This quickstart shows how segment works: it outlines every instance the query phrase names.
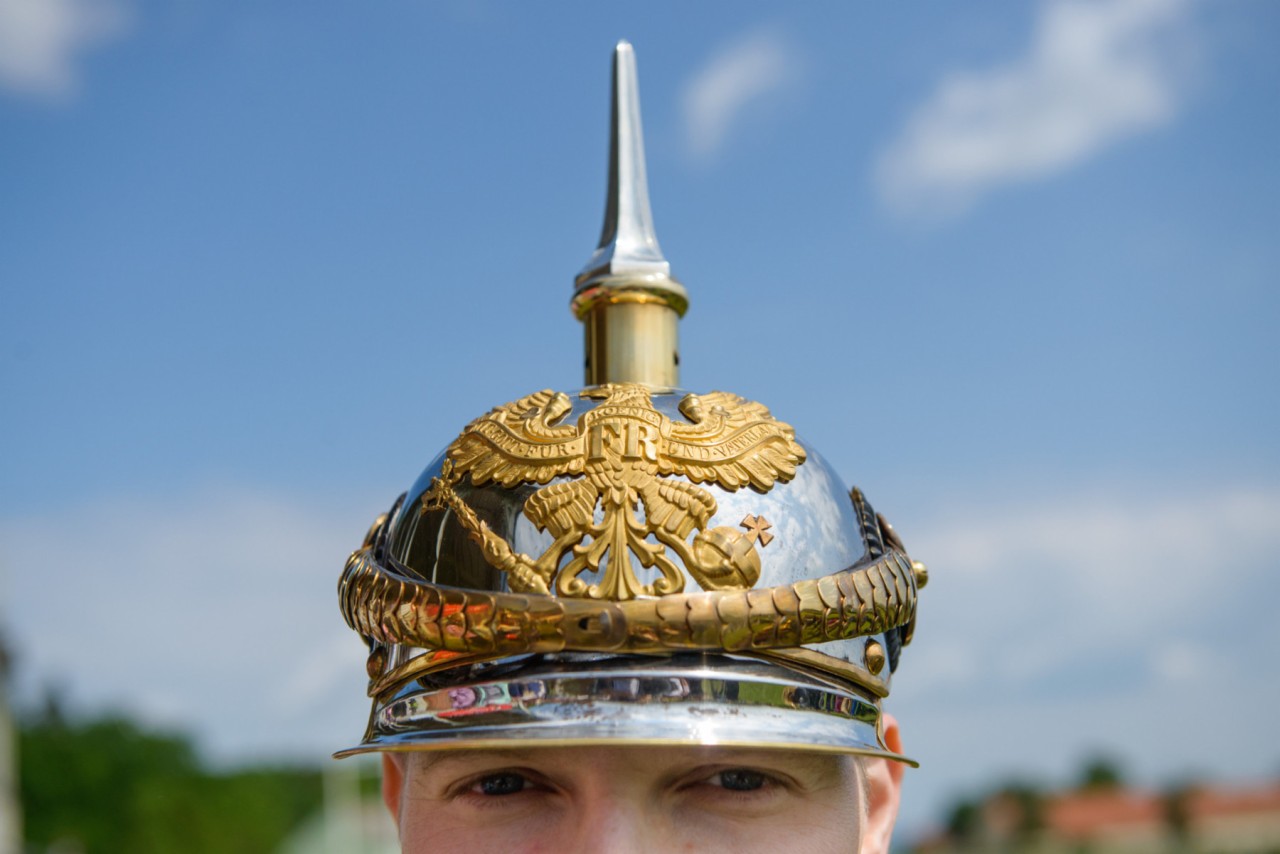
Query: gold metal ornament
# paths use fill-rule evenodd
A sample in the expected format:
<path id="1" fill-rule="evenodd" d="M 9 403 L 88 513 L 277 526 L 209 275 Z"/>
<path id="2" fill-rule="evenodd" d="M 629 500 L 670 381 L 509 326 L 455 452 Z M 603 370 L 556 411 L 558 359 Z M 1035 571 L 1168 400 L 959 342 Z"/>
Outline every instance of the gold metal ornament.
<path id="1" fill-rule="evenodd" d="M 374 680 L 378 679 L 385 669 L 387 661 L 387 652 L 385 647 L 378 647 L 371 652 L 366 661 L 366 669 L 370 680 Z"/>
<path id="2" fill-rule="evenodd" d="M 927 585 L 929 576 L 927 567 L 923 562 L 917 561 L 913 561 L 912 568 L 916 583 L 918 588 L 923 588 Z"/>
<path id="3" fill-rule="evenodd" d="M 864 656 L 867 668 L 873 675 L 878 675 L 882 670 L 886 661 L 884 646 L 875 640 L 868 640 L 865 646 Z"/>
<path id="4" fill-rule="evenodd" d="M 892 549 L 833 574 L 771 588 L 672 595 L 614 602 L 453 588 L 421 581 L 393 561 L 382 567 L 366 546 L 350 556 L 339 586 L 340 607 L 348 624 L 362 635 L 379 642 L 404 644 L 429 650 L 376 680 L 369 689 L 375 695 L 412 677 L 459 665 L 528 653 L 556 653 L 566 651 L 656 653 L 690 650 L 722 650 L 788 658 L 803 656 L 826 660 L 828 669 L 836 660 L 798 648 L 804 645 L 874 635 L 905 624 L 914 619 L 917 593 L 908 556 Z M 882 694 L 888 691 L 873 673 L 851 668 L 842 673 Z M 817 667 L 824 666 L 799 658 L 797 663 Z"/>
<path id="5" fill-rule="evenodd" d="M 443 469 L 422 498 L 421 512 L 450 508 L 491 565 L 505 572 L 513 591 L 581 598 L 617 601 L 682 592 L 686 579 L 672 553 L 705 590 L 745 589 L 755 585 L 761 571 L 755 540 L 767 544 L 766 523 L 749 534 L 725 526 L 704 530 L 718 509 L 715 498 L 696 483 L 714 483 L 732 492 L 746 485 L 762 493 L 792 478 L 806 457 L 790 426 L 773 418 L 766 406 L 725 392 L 685 396 L 678 406 L 688 423 L 675 422 L 653 406 L 650 387 L 623 382 L 581 392 L 603 401 L 572 424 L 561 423 L 573 406 L 567 394 L 545 390 L 497 408 L 468 425 L 448 449 Z M 537 558 L 518 552 L 479 519 L 456 490 L 467 475 L 472 486 L 547 484 L 527 498 L 522 512 L 537 528 L 556 538 Z M 632 555 L 646 568 L 656 567 L 661 576 L 648 585 L 635 576 Z M 582 575 L 603 572 L 598 583 L 587 583 Z"/>
<path id="6" fill-rule="evenodd" d="M 747 538 L 754 542 L 758 541 L 762 548 L 767 546 L 775 537 L 767 531 L 772 528 L 772 524 L 763 516 L 757 516 L 753 514 L 748 514 L 739 525 L 747 530 Z"/>

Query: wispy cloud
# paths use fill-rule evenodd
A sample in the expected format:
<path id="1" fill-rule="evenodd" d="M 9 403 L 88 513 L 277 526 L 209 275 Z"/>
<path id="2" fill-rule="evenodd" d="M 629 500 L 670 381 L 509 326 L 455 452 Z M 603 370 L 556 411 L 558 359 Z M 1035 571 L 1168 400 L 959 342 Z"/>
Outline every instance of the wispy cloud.
<path id="1" fill-rule="evenodd" d="M 1270 615 L 1280 587 L 1280 488 L 1220 484 L 1172 490 L 1099 487 L 1053 497 L 957 501 L 944 517 L 905 534 L 913 555 L 929 563 L 932 579 L 922 594 L 916 640 L 905 653 L 889 705 L 902 717 L 913 750 L 930 765 L 934 791 L 959 790 L 979 778 L 1019 769 L 1033 773 L 1073 773 L 1081 756 L 1101 748 L 1116 751 L 1148 777 L 1196 773 L 1247 775 L 1269 772 L 1275 756 L 1256 747 L 1274 742 L 1271 720 L 1257 709 L 1274 707 L 1280 682 L 1280 629 Z M 1195 697 L 1212 704 L 1209 740 L 1191 739 L 1187 705 Z"/>
<path id="2" fill-rule="evenodd" d="M 799 79 L 800 58 L 785 39 L 771 31 L 758 31 L 725 45 L 685 84 L 682 98 L 688 149 L 697 157 L 708 157 L 721 149 L 735 123 L 754 105 L 763 102 L 768 95 L 784 90 Z"/>
<path id="3" fill-rule="evenodd" d="M 925 531 L 913 550 L 923 557 L 937 555 L 939 587 L 950 588 L 941 619 L 957 619 L 955 627 L 981 648 L 984 670 L 1018 681 L 1025 675 L 1021 661 L 1028 659 L 1036 670 L 1078 664 L 1107 649 L 1123 649 L 1134 657 L 1135 677 L 1164 678 L 1181 671 L 1172 662 L 1190 660 L 1194 630 L 1203 621 L 1228 618 L 1246 603 L 1234 601 L 1234 591 L 1250 587 L 1280 595 L 1280 579 L 1273 577 L 1273 567 L 1280 562 L 1280 490 L 1222 487 L 1208 490 L 1188 489 L 1184 494 L 1120 494 L 1119 490 L 1067 496 L 1060 503 L 977 506 Z M 1007 597 L 1008 615 L 966 627 L 969 616 L 1000 596 Z M 1015 646 L 996 642 L 1017 622 L 1030 629 Z M 953 665 L 957 654 L 955 646 L 939 652 Z M 1207 590 L 1221 586 L 1222 596 L 1206 596 Z"/>
<path id="4" fill-rule="evenodd" d="M 997 187 L 1041 178 L 1057 173 L 1126 137 L 1164 125 L 1176 115 L 1185 97 L 1185 32 L 1191 0 L 1051 0 L 1042 7 L 1029 51 L 1017 61 L 986 71 L 958 71 L 947 74 L 930 97 L 915 111 L 898 137 L 888 145 L 877 163 L 875 176 L 883 200 L 899 214 L 938 217 L 964 212 L 983 194 Z"/>
<path id="5" fill-rule="evenodd" d="M 75 705 L 123 708 L 148 720 L 193 728 L 218 757 L 299 753 L 319 757 L 358 739 L 367 708 L 363 693 L 363 644 L 340 620 L 335 587 L 344 557 L 359 544 L 365 522 L 378 511 L 357 500 L 297 499 L 244 488 L 224 488 L 169 498 L 125 499 L 69 507 L 60 514 L 0 521 L 0 622 L 16 647 L 20 692 L 28 698 L 44 684 L 56 685 Z"/>
<path id="6" fill-rule="evenodd" d="M 49 97 L 63 96 L 74 90 L 77 81 L 76 62 L 83 50 L 122 35 L 128 29 L 129 17 L 127 8 L 116 0 L 0 0 L 0 86 L 20 93 Z"/>

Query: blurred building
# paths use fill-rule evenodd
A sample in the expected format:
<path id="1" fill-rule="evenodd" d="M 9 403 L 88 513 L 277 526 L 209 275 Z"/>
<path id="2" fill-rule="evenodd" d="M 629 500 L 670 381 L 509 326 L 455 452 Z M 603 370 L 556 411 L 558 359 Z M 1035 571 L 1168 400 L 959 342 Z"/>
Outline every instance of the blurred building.
<path id="1" fill-rule="evenodd" d="M 1251 787 L 1191 787 L 1169 793 L 1158 793 L 1115 786 L 1067 792 L 1039 794 L 1028 790 L 1007 790 L 991 796 L 972 809 L 957 809 L 948 831 L 916 845 L 912 850 L 921 854 L 966 854 L 970 852 L 1025 852 L 1029 854 L 1164 854 L 1170 852 L 1193 854 L 1280 854 L 1280 781 Z"/>
<path id="2" fill-rule="evenodd" d="M 380 776 L 377 764 L 359 761 L 329 762 L 324 773 L 324 795 L 322 809 L 300 825 L 277 850 L 277 854 L 399 854 L 401 849 L 394 824 L 376 791 Z"/>

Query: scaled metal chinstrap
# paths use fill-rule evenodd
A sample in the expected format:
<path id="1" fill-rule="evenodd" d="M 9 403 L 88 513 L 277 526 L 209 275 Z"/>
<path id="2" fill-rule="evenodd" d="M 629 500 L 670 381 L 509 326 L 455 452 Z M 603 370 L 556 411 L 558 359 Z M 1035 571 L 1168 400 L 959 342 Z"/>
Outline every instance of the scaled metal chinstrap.
<path id="1" fill-rule="evenodd" d="M 733 745 L 861 754 L 911 761 L 886 749 L 880 706 L 914 626 L 918 593 L 928 576 L 858 490 L 846 491 L 824 461 L 765 406 L 726 392 L 690 393 L 678 389 L 678 322 L 690 302 L 658 246 L 649 205 L 634 52 L 621 41 L 614 54 L 612 119 L 606 215 L 599 246 L 575 281 L 572 311 L 586 326 L 586 388 L 576 391 L 543 390 L 501 405 L 470 422 L 372 529 L 347 563 L 338 587 L 342 616 L 365 639 L 372 713 L 363 740 L 338 756 L 373 751 L 584 744 Z"/>

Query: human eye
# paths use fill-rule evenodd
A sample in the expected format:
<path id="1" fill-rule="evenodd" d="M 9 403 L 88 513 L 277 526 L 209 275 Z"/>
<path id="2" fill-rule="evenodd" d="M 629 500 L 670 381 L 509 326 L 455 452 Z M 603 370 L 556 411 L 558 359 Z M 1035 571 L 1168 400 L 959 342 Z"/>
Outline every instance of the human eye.
<path id="1" fill-rule="evenodd" d="M 689 791 L 710 804 L 753 804 L 759 807 L 776 799 L 782 798 L 792 789 L 786 780 L 768 771 L 749 767 L 722 767 L 703 772 L 694 779 Z"/>
<path id="2" fill-rule="evenodd" d="M 748 792 L 755 791 L 765 788 L 770 781 L 767 775 L 761 772 L 749 769 L 730 769 L 721 771 L 714 775 L 707 781 L 713 785 L 718 785 L 724 789 L 735 792 Z"/>
<path id="3" fill-rule="evenodd" d="M 502 771 L 484 775 L 473 781 L 468 789 L 469 793 L 489 797 L 499 797 L 519 794 L 532 786 L 531 782 L 528 777 L 521 773 L 514 771 Z"/>

